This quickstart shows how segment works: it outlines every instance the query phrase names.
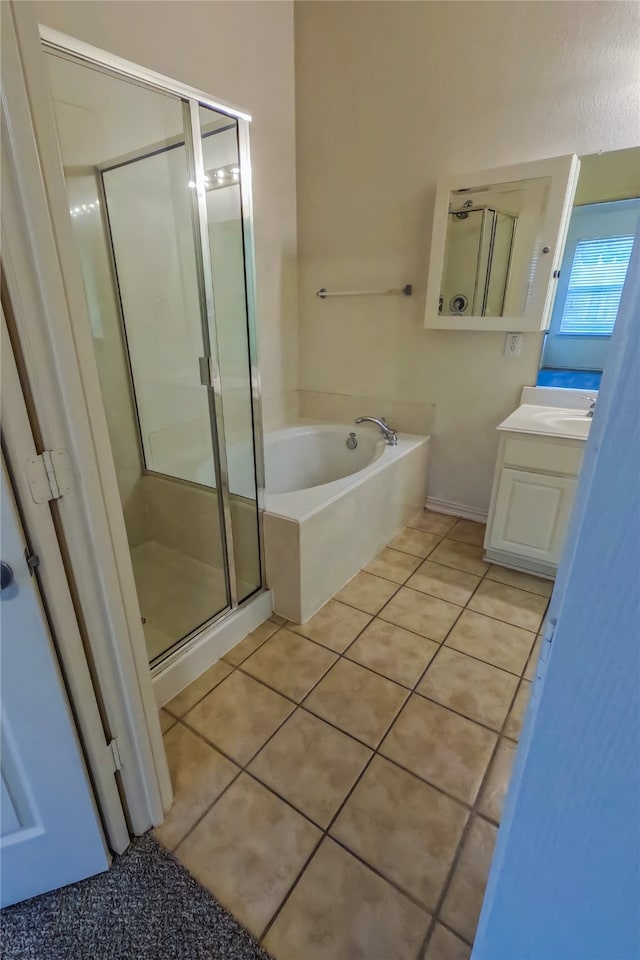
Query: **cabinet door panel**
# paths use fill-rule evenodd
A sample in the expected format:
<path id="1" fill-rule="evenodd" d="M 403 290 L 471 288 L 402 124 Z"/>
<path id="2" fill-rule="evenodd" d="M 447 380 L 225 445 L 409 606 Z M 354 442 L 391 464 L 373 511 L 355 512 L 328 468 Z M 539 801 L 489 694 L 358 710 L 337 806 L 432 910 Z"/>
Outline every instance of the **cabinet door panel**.
<path id="1" fill-rule="evenodd" d="M 497 495 L 490 547 L 557 564 L 564 539 L 572 505 L 576 482 L 575 478 L 549 476 L 504 468 L 501 472 Z"/>

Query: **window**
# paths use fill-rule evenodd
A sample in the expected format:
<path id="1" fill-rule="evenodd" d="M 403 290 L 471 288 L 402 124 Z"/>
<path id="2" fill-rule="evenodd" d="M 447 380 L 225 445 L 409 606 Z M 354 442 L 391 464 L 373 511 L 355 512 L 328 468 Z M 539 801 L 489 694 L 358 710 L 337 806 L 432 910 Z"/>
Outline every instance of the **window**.
<path id="1" fill-rule="evenodd" d="M 580 240 L 576 245 L 560 327 L 560 334 L 576 336 L 610 336 L 613 330 L 633 244 L 633 235 Z"/>

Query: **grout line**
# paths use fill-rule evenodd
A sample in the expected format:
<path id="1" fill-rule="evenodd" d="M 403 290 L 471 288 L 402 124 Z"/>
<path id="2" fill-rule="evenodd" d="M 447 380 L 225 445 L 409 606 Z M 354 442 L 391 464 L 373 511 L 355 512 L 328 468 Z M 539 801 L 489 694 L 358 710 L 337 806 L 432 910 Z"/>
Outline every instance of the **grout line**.
<path id="1" fill-rule="evenodd" d="M 196 701 L 184 712 L 183 717 L 192 710 L 196 706 L 228 677 L 239 665 L 231 662 L 224 659 L 226 654 L 213 663 L 209 669 L 211 669 L 219 663 L 222 663 L 229 668 L 229 673 L 216 682 Z M 282 627 L 277 625 L 273 632 L 260 642 L 257 647 L 240 662 L 242 663 L 260 649 L 265 643 L 279 632 Z M 182 718 L 178 714 L 173 712 L 169 707 L 170 703 L 184 692 L 192 684 L 189 684 L 167 703 L 161 707 L 173 717 L 178 720 Z M 198 677 L 191 683 L 194 683 L 200 678 Z M 247 636 L 249 636 L 255 631 L 251 631 Z M 244 641 L 240 641 L 236 646 L 237 646 Z M 263 621 L 266 622 L 273 622 L 271 621 Z"/>
<path id="2" fill-rule="evenodd" d="M 508 709 L 504 719 L 501 723 L 500 728 L 491 726 L 485 721 L 483 721 L 462 712 L 437 700 L 433 697 L 417 690 L 413 693 L 423 699 L 445 709 L 459 717 L 467 720 L 494 734 L 499 734 L 501 728 L 508 715 Z M 518 682 L 515 687 L 515 693 L 519 689 L 520 683 Z"/>
<path id="3" fill-rule="evenodd" d="M 230 781 L 208 806 L 202 814 L 189 828 L 181 838 L 170 851 L 176 855 L 177 850 L 200 823 L 208 814 L 213 807 L 236 781 L 243 771 L 240 768 Z"/>
<path id="4" fill-rule="evenodd" d="M 474 803 L 471 808 L 467 823 L 460 839 L 458 847 L 453 859 L 451 867 L 444 884 L 437 908 L 434 912 L 431 926 L 417 955 L 417 960 L 424 960 L 427 948 L 437 922 L 440 922 L 440 914 L 460 860 L 465 842 L 474 818 L 479 816 L 498 828 L 500 826 L 480 812 L 480 804 L 483 800 L 484 794 L 507 722 L 519 691 L 522 680 L 521 679 L 512 698 L 479 787 Z M 471 947 L 474 945 L 448 925 L 443 924 Z M 507 784 L 505 795 L 509 785 Z"/>
<path id="5" fill-rule="evenodd" d="M 327 833 L 326 839 L 329 839 L 373 873 L 415 905 L 431 918 L 432 910 L 422 901 L 413 894 L 383 873 L 376 867 L 369 862 L 359 853 L 353 849 L 344 841 L 333 834 Z"/>
<path id="6" fill-rule="evenodd" d="M 454 930 L 454 928 L 449 924 L 444 921 L 439 917 L 436 922 L 447 929 L 448 932 L 452 933 L 455 937 L 459 939 L 466 945 L 472 949 L 473 947 L 473 943 L 467 939 L 464 935 Z"/>
<path id="7" fill-rule="evenodd" d="M 339 806 L 325 829 L 320 842 L 324 841 L 339 816 L 372 763 L 373 759 L 377 754 L 377 748 L 368 747 L 373 751 L 371 755 Z M 264 938 L 281 912 L 311 860 L 311 856 L 303 868 L 297 876 L 263 932 L 259 942 L 262 942 Z M 378 743 L 379 746 L 384 740 L 400 714 L 404 706 L 404 703 L 391 719 Z M 316 854 L 317 846 L 312 855 Z M 382 879 L 388 882 L 386 877 Z"/>
<path id="8" fill-rule="evenodd" d="M 427 700 L 434 703 L 444 709 L 471 722 L 475 723 L 494 735 L 503 736 L 513 742 L 513 738 L 510 738 L 502 732 L 506 724 L 521 685 L 523 677 L 521 674 L 518 678 L 519 681 L 502 725 L 499 732 L 480 721 L 463 714 L 420 693 L 416 690 L 417 685 L 421 682 L 437 655 L 436 653 L 418 679 L 418 680 L 412 689 L 394 681 L 382 674 L 380 674 L 364 665 L 360 664 L 355 664 L 379 677 L 397 685 L 408 692 L 408 695 L 395 715 L 382 737 L 378 742 L 377 746 L 373 746 L 341 728 L 330 720 L 313 712 L 308 706 L 304 705 L 305 700 L 343 656 L 342 654 L 336 654 L 336 659 L 332 665 L 318 679 L 299 703 L 267 683 L 254 677 L 246 671 L 242 670 L 242 666 L 249 658 L 252 654 L 231 670 L 229 674 L 215 685 L 209 693 L 210 693 L 218 687 L 237 669 L 245 676 L 249 677 L 256 682 L 261 684 L 273 692 L 294 704 L 294 708 L 284 719 L 267 739 L 250 758 L 244 765 L 241 764 L 216 743 L 215 741 L 211 740 L 187 722 L 186 718 L 193 707 L 181 718 L 176 718 L 178 722 L 182 722 L 189 730 L 232 762 L 242 771 L 246 771 L 250 775 L 252 775 L 247 768 L 288 720 L 292 717 L 296 709 L 302 709 L 306 712 L 332 727 L 332 728 L 372 751 L 372 756 L 369 761 L 377 754 L 386 760 L 393 763 L 401 769 L 433 787 L 444 795 L 470 809 L 469 804 L 433 783 L 410 770 L 395 760 L 380 752 L 380 749 L 391 727 L 398 719 L 411 699 L 411 693 L 415 693 Z M 344 652 L 354 643 L 375 618 L 373 618 L 354 639 Z M 325 649 L 330 649 L 318 643 L 310 638 L 303 638 Z M 272 637 L 268 637 L 254 652 L 254 653 Z M 300 810 L 299 812 L 313 823 L 316 823 Z M 272 790 L 279 797 L 292 806 L 285 798 L 280 796 L 277 792 Z M 441 650 L 444 644 L 443 640 L 439 645 Z M 212 806 L 219 799 L 219 795 L 211 805 Z M 491 764 L 493 757 L 493 752 L 489 764 Z M 508 674 L 511 676 L 518 676 L 514 674 Z M 275 636 L 278 631 L 270 636 Z M 337 651 L 330 651 L 335 654 Z M 299 809 L 293 806 L 293 809 Z M 255 779 L 260 780 L 256 776 Z M 191 832 L 192 827 L 188 832 Z M 422 636 L 417 634 L 415 636 Z M 353 663 L 355 661 L 348 661 Z M 263 784 L 267 787 L 269 785 Z M 211 808 L 210 806 L 206 812 Z"/>
<path id="9" fill-rule="evenodd" d="M 425 592 L 406 586 L 407 580 L 411 578 L 415 572 L 410 573 L 403 583 L 388 581 L 396 586 L 396 590 L 376 614 L 369 613 L 341 600 L 337 601 L 350 608 L 366 614 L 370 619 L 340 653 L 322 643 L 295 631 L 302 638 L 321 647 L 335 655 L 335 660 L 321 675 L 298 703 L 292 698 L 242 669 L 247 660 L 282 629 L 288 627 L 288 623 L 277 625 L 277 629 L 264 640 L 246 657 L 238 665 L 223 661 L 231 668 L 229 674 L 216 684 L 181 717 L 175 717 L 175 721 L 183 726 L 233 763 L 238 771 L 229 783 L 212 802 L 198 819 L 189 829 L 174 848 L 175 851 L 209 812 L 238 778 L 242 772 L 246 774 L 314 826 L 321 831 L 321 836 L 278 907 L 259 938 L 262 941 L 282 910 L 317 851 L 321 843 L 328 837 L 348 852 L 387 883 L 420 908 L 431 915 L 431 921 L 417 957 L 422 957 L 437 922 L 441 923 L 464 942 L 471 946 L 464 936 L 463 936 L 438 918 L 460 858 L 462 850 L 472 822 L 476 817 L 480 817 L 493 826 L 497 826 L 495 821 L 480 812 L 479 807 L 501 740 L 505 739 L 512 744 L 514 739 L 507 737 L 504 731 L 516 699 L 523 683 L 524 677 L 535 648 L 536 634 L 530 631 L 535 637 L 521 674 L 514 674 L 471 654 L 461 651 L 457 652 L 501 670 L 511 676 L 518 677 L 518 682 L 499 732 L 479 721 L 435 701 L 437 705 L 486 729 L 497 737 L 473 803 L 469 804 L 452 795 L 379 751 L 390 730 L 398 720 L 412 698 L 413 694 L 417 694 L 427 700 L 432 700 L 418 692 L 416 688 L 422 680 L 439 653 L 459 619 L 482 582 L 486 579 L 491 568 L 487 567 L 483 575 L 479 577 L 478 583 L 463 606 L 435 597 L 434 598 L 458 607 L 460 611 L 441 642 L 412 631 L 408 631 L 418 638 L 435 642 L 439 648 L 431 658 L 413 686 L 409 687 L 363 664 L 353 660 L 346 655 L 365 630 L 377 619 L 383 623 L 407 629 L 384 619 L 380 615 L 388 603 L 395 597 L 399 590 L 405 587 L 420 595 L 432 596 Z M 341 841 L 331 835 L 330 831 L 367 771 L 376 756 L 381 757 L 386 762 L 391 763 L 421 782 L 426 784 L 458 804 L 468 811 L 467 821 L 463 830 L 440 896 L 432 912 L 426 906 L 380 872 Z M 362 745 L 372 753 L 325 828 L 318 824 L 310 817 L 253 773 L 248 768 L 253 761 L 294 715 L 297 710 L 303 710 L 349 738 Z M 198 703 L 224 683 L 236 670 L 280 696 L 293 705 L 291 712 L 280 722 L 272 733 L 244 764 L 240 764 L 216 744 L 190 725 L 186 718 Z M 344 659 L 399 687 L 407 693 L 405 700 L 392 717 L 376 747 L 366 743 L 325 718 L 315 714 L 303 703 L 336 665 L 340 659 Z M 452 539 L 445 534 L 440 535 L 430 554 L 423 558 L 413 558 L 420 560 L 420 565 L 424 562 L 444 539 Z M 498 622 L 509 623 L 494 617 L 487 617 Z M 450 569 L 459 570 L 446 564 L 439 565 Z M 548 606 L 549 598 L 545 598 L 547 602 L 545 614 Z M 173 717 L 171 711 L 166 712 Z M 450 646 L 446 649 L 456 649 Z M 419 531 L 420 528 L 411 528 Z M 508 624 L 514 627 L 518 625 Z M 170 729 L 174 728 L 175 722 Z M 431 531 L 420 531 L 427 533 Z M 458 571 L 464 573 L 469 571 Z"/>

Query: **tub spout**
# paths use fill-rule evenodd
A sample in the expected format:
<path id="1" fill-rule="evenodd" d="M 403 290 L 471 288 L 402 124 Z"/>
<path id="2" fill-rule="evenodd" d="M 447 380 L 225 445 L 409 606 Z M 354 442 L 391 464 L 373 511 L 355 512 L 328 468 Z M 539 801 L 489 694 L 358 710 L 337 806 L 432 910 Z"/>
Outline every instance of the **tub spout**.
<path id="1" fill-rule="evenodd" d="M 360 424 L 366 422 L 370 422 L 377 425 L 385 438 L 387 444 L 392 445 L 396 445 L 398 440 L 398 433 L 390 427 L 385 418 L 365 417 L 359 417 L 354 420 L 354 424 Z"/>

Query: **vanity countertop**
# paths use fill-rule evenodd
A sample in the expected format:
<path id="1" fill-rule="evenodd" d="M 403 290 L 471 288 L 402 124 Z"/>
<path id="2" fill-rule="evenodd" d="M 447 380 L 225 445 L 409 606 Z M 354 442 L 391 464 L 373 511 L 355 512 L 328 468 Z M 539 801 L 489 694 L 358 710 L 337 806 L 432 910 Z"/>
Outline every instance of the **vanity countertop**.
<path id="1" fill-rule="evenodd" d="M 591 418 L 587 417 L 585 411 L 573 408 L 536 405 L 532 404 L 522 404 L 497 427 L 498 430 L 531 434 L 577 440 L 587 440 L 591 423 Z"/>

